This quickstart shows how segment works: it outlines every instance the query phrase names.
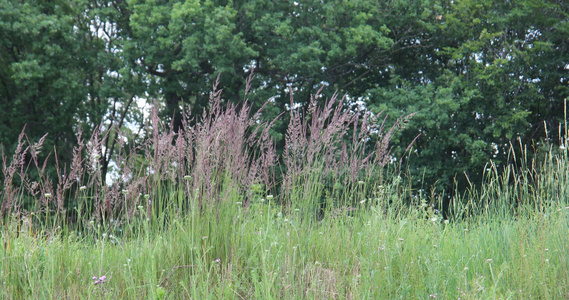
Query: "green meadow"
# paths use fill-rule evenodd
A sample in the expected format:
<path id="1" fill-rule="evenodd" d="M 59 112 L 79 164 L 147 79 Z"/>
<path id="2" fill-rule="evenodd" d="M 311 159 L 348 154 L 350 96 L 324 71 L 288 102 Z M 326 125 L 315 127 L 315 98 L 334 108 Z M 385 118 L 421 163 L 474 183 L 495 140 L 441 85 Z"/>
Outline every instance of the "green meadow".
<path id="1" fill-rule="evenodd" d="M 569 162 L 567 149 L 551 148 L 535 159 L 511 156 L 515 163 L 505 167 L 488 163 L 483 185 L 449 197 L 410 188 L 406 172 L 383 162 L 386 155 L 380 139 L 366 164 L 356 141 L 349 152 L 341 151 L 343 131 L 353 125 L 348 122 L 333 123 L 348 112 L 319 110 L 311 112 L 327 120 L 320 125 L 309 124 L 301 115 L 293 115 L 300 127 L 307 126 L 306 132 L 321 132 L 320 140 L 313 140 L 299 133 L 295 138 L 297 147 L 283 154 L 282 163 L 266 163 L 271 147 L 254 148 L 262 143 L 235 143 L 255 136 L 255 130 L 236 130 L 252 124 L 230 107 L 210 114 L 194 131 L 195 136 L 185 135 L 190 144 L 172 134 L 155 134 L 147 148 L 124 157 L 121 174 L 112 185 L 98 177 L 96 155 L 89 154 L 75 166 L 77 182 L 68 183 L 62 175 L 60 183 L 50 185 L 48 181 L 29 184 L 34 163 L 21 168 L 17 152 L 11 160 L 4 156 L 6 174 L 14 173 L 2 191 L 3 209 L 0 255 L 0 297 L 4 299 L 532 299 L 566 299 L 569 295 L 569 219 Z M 187 152 L 183 169 L 176 151 L 181 144 Z M 341 161 L 353 162 L 359 159 L 361 169 L 348 168 Z M 261 180 L 268 173 L 275 177 L 280 184 Z M 286 165 L 286 173 L 274 176 L 280 165 Z M 214 152 L 207 142 L 219 141 Z M 229 127 L 243 134 L 225 134 Z M 445 200 L 448 204 L 444 213 L 440 210 Z M 265 141 L 261 132 L 256 141 Z"/>
<path id="2" fill-rule="evenodd" d="M 569 128 L 566 115 L 569 92 L 569 0 L 332 0 L 230 0 L 0 0 L 0 300 L 25 299 L 196 299 L 426 299 L 569 299 Z"/>
<path id="3" fill-rule="evenodd" d="M 569 294 L 569 265 L 567 253 L 569 244 L 568 207 L 566 207 L 567 165 L 564 159 L 547 166 L 541 182 L 547 186 L 523 197 L 533 201 L 542 196 L 548 196 L 544 204 L 511 209 L 506 205 L 513 192 L 499 182 L 499 178 L 483 191 L 494 201 L 474 216 L 450 221 L 441 220 L 427 203 L 405 206 L 396 203 L 386 204 L 382 197 L 361 200 L 361 205 L 327 212 L 321 220 L 310 222 L 301 210 L 282 213 L 275 199 L 261 199 L 245 209 L 238 194 L 231 197 L 218 207 L 199 213 L 195 212 L 166 222 L 165 228 L 148 220 L 141 209 L 128 225 L 137 233 L 127 237 L 115 236 L 109 223 L 94 224 L 82 233 L 63 226 L 32 233 L 29 225 L 37 215 L 31 215 L 22 220 L 13 220 L 2 229 L 1 274 L 3 299 L 344 299 L 565 299 Z M 95 284 L 93 277 L 107 276 L 103 283 Z M 524 189 L 528 183 L 521 181 L 513 189 Z M 389 188 L 385 193 L 396 193 Z"/>

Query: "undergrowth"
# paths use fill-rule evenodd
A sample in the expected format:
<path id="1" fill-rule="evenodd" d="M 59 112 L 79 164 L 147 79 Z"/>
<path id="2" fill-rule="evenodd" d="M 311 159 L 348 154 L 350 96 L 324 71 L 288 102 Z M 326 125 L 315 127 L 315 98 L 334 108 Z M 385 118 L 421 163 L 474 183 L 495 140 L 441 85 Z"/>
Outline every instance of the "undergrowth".
<path id="1" fill-rule="evenodd" d="M 261 122 L 262 110 L 252 114 L 248 105 L 221 107 L 221 93 L 213 90 L 210 111 L 201 116 L 199 122 L 188 122 L 192 117 L 188 112 L 184 129 L 164 132 L 155 110 L 147 129 L 149 139 L 137 146 L 122 138 L 113 181 L 107 184 L 98 164 L 105 135 L 95 134 L 87 142 L 79 136 L 74 160 L 67 167 L 62 164 L 56 180 L 42 173 L 45 163 L 36 160 L 43 140 L 29 144 L 22 132 L 20 145 L 11 159 L 2 153 L 4 185 L 0 191 L 3 245 L 0 249 L 0 297 L 7 299 L 391 299 L 565 299 L 569 297 L 569 265 L 566 254 L 569 243 L 568 212 L 569 170 L 567 149 L 550 149 L 540 161 L 516 157 L 517 164 L 500 171 L 490 162 L 484 185 L 450 199 L 449 215 L 444 219 L 437 209 L 442 196 L 427 197 L 407 187 L 389 152 L 389 137 L 406 123 L 404 118 L 389 129 L 375 116 L 349 109 L 334 97 L 320 106 L 315 99 L 305 111 L 292 110 L 284 154 L 278 157 L 270 134 L 271 122 Z"/>

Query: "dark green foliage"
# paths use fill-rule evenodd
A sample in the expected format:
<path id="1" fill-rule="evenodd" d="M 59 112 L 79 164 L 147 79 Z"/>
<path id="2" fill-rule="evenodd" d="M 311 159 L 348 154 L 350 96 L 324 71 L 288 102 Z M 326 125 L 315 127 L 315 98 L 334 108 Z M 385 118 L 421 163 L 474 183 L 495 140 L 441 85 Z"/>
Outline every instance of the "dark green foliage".
<path id="1" fill-rule="evenodd" d="M 53 146 L 58 146 L 60 158 L 70 158 L 71 146 L 75 141 L 75 132 L 78 128 L 77 116 L 88 90 L 86 82 L 82 80 L 88 70 L 88 62 L 85 56 L 85 51 L 80 46 L 81 35 L 73 31 L 77 9 L 66 1 L 44 2 L 23 2 L 2 0 L 0 6 L 0 141 L 10 153 L 17 142 L 17 137 L 27 123 L 26 130 L 29 136 L 37 139 L 49 132 L 49 139 L 45 142 L 46 153 L 53 150 Z"/>
<path id="2" fill-rule="evenodd" d="M 58 155 L 63 162 L 70 156 L 75 134 L 81 125 L 88 135 L 96 124 L 105 123 L 102 129 L 110 135 L 101 143 L 103 175 L 116 149 L 115 127 L 123 127 L 126 120 L 140 123 L 142 116 L 133 102 L 138 97 L 162 103 L 161 117 L 176 131 L 182 126 L 181 107 L 188 104 L 196 116 L 209 108 L 209 94 L 218 74 L 224 102 L 241 102 L 246 94 L 246 78 L 255 70 L 248 96 L 255 110 L 271 99 L 260 118 L 275 121 L 271 134 L 276 139 L 277 152 L 283 153 L 291 92 L 296 105 L 307 105 L 311 96 L 324 85 L 322 101 L 336 92 L 346 96 L 346 109 L 353 108 L 359 100 L 371 111 L 389 113 L 388 123 L 393 123 L 399 116 L 416 113 L 407 130 L 396 136 L 392 155 L 402 158 L 408 145 L 421 133 L 404 165 L 415 179 L 413 185 L 427 189 L 434 184 L 441 190 L 452 190 L 456 181 L 460 188 L 481 182 L 485 164 L 492 159 L 500 167 L 508 163 L 507 150 L 511 142 L 538 145 L 547 136 L 556 142 L 558 127 L 563 118 L 563 101 L 567 96 L 569 8 L 565 1 L 541 0 L 505 1 L 474 0 L 316 1 L 200 1 L 88 0 L 20 3 L 16 1 L 2 0 L 0 24 L 0 142 L 10 149 L 24 124 L 28 124 L 27 133 L 33 140 L 50 131 L 45 148 L 58 144 Z M 136 142 L 136 133 L 130 133 L 128 143 Z"/>
<path id="3" fill-rule="evenodd" d="M 563 103 L 568 94 L 567 83 L 569 33 L 567 23 L 569 8 L 564 1 L 507 1 L 502 4 L 482 1 L 456 1 L 449 3 L 441 2 L 432 13 L 427 30 L 410 28 L 412 34 L 422 41 L 419 46 L 407 48 L 393 66 L 388 83 L 371 90 L 370 102 L 377 111 L 384 110 L 396 116 L 402 113 L 417 112 L 410 125 L 408 132 L 401 137 L 400 148 L 414 139 L 418 130 L 422 135 L 415 145 L 416 150 L 409 162 L 410 171 L 417 177 L 425 180 L 421 184 L 424 188 L 434 184 L 449 190 L 456 181 L 461 189 L 472 183 L 480 183 L 485 164 L 492 158 L 500 167 L 507 163 L 511 141 L 517 145 L 519 140 L 525 144 L 539 143 L 548 134 L 554 141 L 558 141 L 558 126 L 563 119 Z M 550 132 L 545 131 L 544 124 Z"/>

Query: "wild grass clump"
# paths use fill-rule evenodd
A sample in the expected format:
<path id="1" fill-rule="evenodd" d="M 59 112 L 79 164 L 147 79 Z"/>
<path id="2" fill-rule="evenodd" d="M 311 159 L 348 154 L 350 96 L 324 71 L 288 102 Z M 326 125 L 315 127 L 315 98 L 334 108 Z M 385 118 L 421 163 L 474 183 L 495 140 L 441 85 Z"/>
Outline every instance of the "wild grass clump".
<path id="1" fill-rule="evenodd" d="M 447 219 L 443 219 L 434 204 L 440 197 L 427 198 L 406 187 L 401 173 L 392 167 L 389 138 L 407 122 L 403 118 L 387 129 L 382 118 L 347 108 L 336 96 L 322 103 L 316 95 L 306 110 L 289 110 L 290 120 L 282 156 L 277 154 L 271 134 L 272 122 L 262 122 L 263 108 L 253 114 L 248 104 L 222 106 L 221 92 L 214 87 L 209 110 L 196 119 L 187 111 L 181 130 L 166 130 L 153 109 L 150 125 L 146 124 L 147 139 L 136 146 L 125 137 L 120 137 L 112 183 L 107 181 L 100 163 L 106 141 L 112 133 L 121 136 L 120 130 L 98 130 L 86 141 L 79 133 L 74 158 L 68 165 L 58 161 L 55 179 L 44 172 L 50 162 L 37 160 L 44 138 L 32 144 L 22 132 L 14 156 L 2 154 L 4 183 L 1 192 L 0 298 L 7 299 L 340 299 L 529 299 L 566 299 L 569 294 L 569 262 L 566 254 L 569 238 L 567 189 L 569 178 L 567 149 L 550 150 L 541 162 L 516 159 L 518 166 L 506 166 L 506 172 L 497 172 L 498 166 L 491 164 L 483 187 L 453 198 Z"/>
<path id="2" fill-rule="evenodd" d="M 149 137 L 140 144 L 127 143 L 128 139 L 117 129 L 103 131 L 99 126 L 88 141 L 84 140 L 79 132 L 72 162 L 68 165 L 55 161 L 57 173 L 55 177 L 48 177 L 45 171 L 49 161 L 40 162 L 37 155 L 41 149 L 45 137 L 33 144 L 26 140 L 24 130 L 12 159 L 2 154 L 4 186 L 0 192 L 1 206 L 0 217 L 5 219 L 9 216 L 20 218 L 33 212 L 32 223 L 40 223 L 42 228 L 71 227 L 81 231 L 95 230 L 94 223 L 114 232 L 117 228 L 132 230 L 140 225 L 140 221 L 146 219 L 154 225 L 166 226 L 168 219 L 177 218 L 189 211 L 217 210 L 220 204 L 236 194 L 245 209 L 268 195 L 274 195 L 283 212 L 301 208 L 307 218 L 322 215 L 325 207 L 350 207 L 357 203 L 352 194 L 362 190 L 361 185 L 381 185 L 383 168 L 391 158 L 388 141 L 394 132 L 403 126 L 406 119 L 400 119 L 389 130 L 385 130 L 385 120 L 379 125 L 376 116 L 347 108 L 335 95 L 321 106 L 318 102 L 319 94 L 314 97 L 305 111 L 291 109 L 284 153 L 279 158 L 270 132 L 273 122 L 262 122 L 263 107 L 252 115 L 249 103 L 222 105 L 221 93 L 216 84 L 211 95 L 209 109 L 194 123 L 190 111 L 186 112 L 182 128 L 175 132 L 170 127 L 168 131 L 158 117 L 157 108 L 152 109 L 151 123 L 145 128 Z M 118 135 L 118 150 L 115 158 L 116 168 L 109 171 L 115 176 L 111 183 L 101 168 L 101 159 L 110 134 Z"/>

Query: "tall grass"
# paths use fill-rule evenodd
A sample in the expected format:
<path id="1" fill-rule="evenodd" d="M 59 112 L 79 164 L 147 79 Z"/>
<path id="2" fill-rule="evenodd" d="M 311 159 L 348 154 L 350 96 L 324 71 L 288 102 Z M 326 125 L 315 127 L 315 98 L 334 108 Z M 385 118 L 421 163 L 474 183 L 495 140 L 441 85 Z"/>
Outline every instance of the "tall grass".
<path id="1" fill-rule="evenodd" d="M 452 200 L 450 219 L 444 220 L 432 204 L 437 200 L 412 193 L 398 175 L 389 171 L 389 137 L 406 122 L 402 119 L 390 130 L 370 116 L 346 109 L 336 97 L 319 106 L 315 98 L 307 111 L 290 110 L 291 120 L 282 157 L 277 156 L 270 134 L 271 123 L 261 123 L 258 112 L 252 114 L 248 105 L 221 107 L 221 93 L 213 90 L 210 109 L 191 127 L 188 113 L 183 131 L 164 131 L 155 111 L 146 142 L 135 148 L 119 145 L 117 180 L 108 186 L 100 172 L 98 161 L 105 136 L 97 133 L 86 142 L 79 135 L 75 158 L 69 169 L 60 168 L 59 180 L 53 183 L 42 172 L 46 163 L 34 160 L 42 141 L 26 146 L 25 134 L 12 160 L 3 154 L 5 184 L 2 190 L 2 246 L 0 250 L 0 297 L 6 299 L 312 299 L 529 299 L 566 299 L 569 295 L 569 265 L 566 254 L 569 241 L 567 190 L 568 180 L 567 151 L 550 149 L 543 160 L 529 163 L 517 156 L 518 167 L 510 166 L 502 173 L 491 163 L 484 185 Z M 32 180 L 31 170 L 37 170 L 38 177 Z"/>

